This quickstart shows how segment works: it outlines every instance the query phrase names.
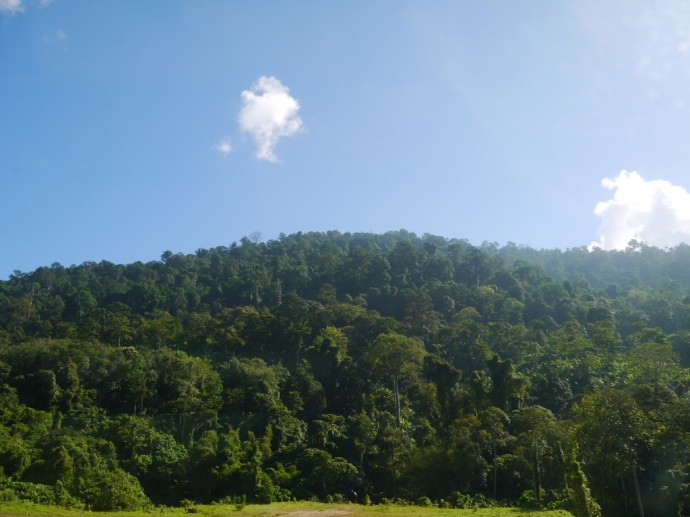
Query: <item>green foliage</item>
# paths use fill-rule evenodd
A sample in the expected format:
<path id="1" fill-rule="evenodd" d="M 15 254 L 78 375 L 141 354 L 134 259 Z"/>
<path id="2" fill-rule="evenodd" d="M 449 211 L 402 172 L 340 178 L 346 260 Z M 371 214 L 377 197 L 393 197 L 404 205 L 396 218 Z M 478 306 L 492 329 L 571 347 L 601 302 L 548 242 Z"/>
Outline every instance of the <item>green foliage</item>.
<path id="1" fill-rule="evenodd" d="M 301 233 L 266 242 L 242 241 L 188 255 L 165 252 L 159 261 L 118 265 L 106 262 L 67 267 L 56 264 L 0 282 L 0 476 L 3 496 L 94 509 L 138 509 L 154 503 L 176 504 L 185 499 L 198 511 L 197 503 L 224 500 L 238 505 L 301 498 L 337 501 L 403 500 L 471 508 L 492 505 L 495 498 L 534 507 L 563 506 L 566 492 L 579 515 L 622 515 L 639 505 L 651 516 L 688 513 L 690 488 L 690 266 L 688 245 L 664 251 L 635 242 L 627 251 L 543 250 L 415 235 L 403 230 L 384 234 Z"/>
<path id="2" fill-rule="evenodd" d="M 424 507 L 429 507 L 433 506 L 433 504 L 431 500 L 427 497 L 425 496 L 421 496 L 423 497 L 419 497 L 415 502 L 416 507 L 417 506 Z"/>
<path id="3" fill-rule="evenodd" d="M 541 508 L 541 502 L 543 499 L 543 493 L 538 496 L 537 495 L 534 490 L 525 490 L 520 496 L 517 501 L 517 505 L 521 508 L 530 509 L 537 509 Z"/>
<path id="4" fill-rule="evenodd" d="M 575 512 L 577 517 L 599 517 L 602 511 L 596 501 L 592 498 L 586 477 L 576 456 L 576 451 L 574 448 L 568 461 L 567 476 L 569 483 L 568 488 Z"/>
<path id="5" fill-rule="evenodd" d="M 453 491 L 447 498 L 447 504 L 452 508 L 466 509 L 473 507 L 472 497 L 468 494 L 463 493 L 459 491 Z"/>
<path id="6" fill-rule="evenodd" d="M 70 507 L 75 508 L 80 506 L 80 501 L 70 495 L 60 483 L 53 486 L 35 483 L 16 481 L 0 480 L 0 500 L 8 501 L 16 499 L 41 504 Z"/>
<path id="7" fill-rule="evenodd" d="M 93 499 L 84 498 L 93 510 L 100 511 L 128 511 L 145 508 L 151 505 L 150 501 L 144 493 L 138 480 L 133 476 L 120 469 L 116 469 L 106 474 L 101 475 L 97 478 L 96 485 L 93 490 Z"/>

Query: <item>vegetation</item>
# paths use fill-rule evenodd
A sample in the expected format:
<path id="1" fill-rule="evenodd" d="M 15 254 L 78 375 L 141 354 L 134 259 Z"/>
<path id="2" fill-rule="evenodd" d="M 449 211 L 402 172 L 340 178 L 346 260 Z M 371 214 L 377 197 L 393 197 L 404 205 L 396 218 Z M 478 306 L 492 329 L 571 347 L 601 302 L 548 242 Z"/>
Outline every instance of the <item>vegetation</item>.
<path id="1" fill-rule="evenodd" d="M 535 250 L 515 245 L 481 245 L 402 231 L 383 234 L 300 233 L 264 243 L 250 240 L 189 255 L 164 253 L 159 261 L 118 265 L 106 262 L 67 267 L 56 264 L 0 282 L 0 499 L 105 511 L 146 509 L 155 504 L 186 506 L 219 502 L 243 508 L 245 504 L 298 500 L 371 503 L 405 502 L 413 507 L 478 508 L 502 505 L 570 510 L 577 515 L 665 515 L 690 514 L 690 246 L 662 250 L 634 242 L 624 252 Z"/>
<path id="2" fill-rule="evenodd" d="M 428 517 L 440 515 L 447 517 L 568 517 L 572 515 L 562 510 L 544 511 L 531 511 L 507 508 L 473 509 L 452 509 L 424 508 L 416 506 L 389 505 L 367 506 L 351 504 L 330 504 L 310 502 L 298 503 L 275 503 L 260 505 L 247 505 L 241 508 L 231 505 L 216 504 L 208 505 L 193 505 L 177 508 L 158 508 L 154 511 L 109 512 L 101 514 L 105 517 L 150 517 L 154 515 L 164 517 L 194 514 L 200 517 L 224 517 L 235 515 L 250 517 L 366 517 L 380 516 L 401 517 Z M 0 503 L 0 513 L 17 517 L 73 517 L 79 513 L 72 510 L 22 502 Z"/>

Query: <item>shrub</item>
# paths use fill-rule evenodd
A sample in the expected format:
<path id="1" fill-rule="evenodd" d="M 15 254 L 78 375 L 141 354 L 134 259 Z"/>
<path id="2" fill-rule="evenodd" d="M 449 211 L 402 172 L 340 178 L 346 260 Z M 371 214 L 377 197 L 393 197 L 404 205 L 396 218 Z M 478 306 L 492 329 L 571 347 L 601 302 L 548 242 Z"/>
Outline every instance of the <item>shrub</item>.
<path id="1" fill-rule="evenodd" d="M 82 505 L 80 501 L 69 494 L 60 483 L 53 486 L 36 483 L 5 480 L 0 480 L 0 500 L 12 500 L 17 499 L 40 504 L 68 507 L 81 507 Z"/>
<path id="2" fill-rule="evenodd" d="M 231 496 L 226 496 L 220 499 L 219 503 L 229 505 L 234 505 L 236 511 L 241 511 L 246 505 L 246 495 L 235 495 Z"/>
<path id="3" fill-rule="evenodd" d="M 428 497 L 424 496 L 418 498 L 415 502 L 416 506 L 425 507 L 429 507 L 433 506 L 433 505 L 431 501 Z"/>
<path id="4" fill-rule="evenodd" d="M 185 509 L 187 513 L 197 513 L 198 509 L 196 507 L 196 503 L 193 501 L 188 499 L 184 499 L 180 502 L 180 506 Z"/>
<path id="5" fill-rule="evenodd" d="M 95 496 L 91 502 L 93 510 L 102 511 L 127 511 L 143 509 L 151 506 L 151 502 L 144 493 L 139 481 L 133 476 L 118 468 L 101 478 L 97 486 L 98 489 Z"/>
<path id="6" fill-rule="evenodd" d="M 447 500 L 447 504 L 454 508 L 461 509 L 465 509 L 472 508 L 472 499 L 470 495 L 462 493 L 459 491 L 454 491 L 448 496 Z"/>
<path id="7" fill-rule="evenodd" d="M 536 509 L 540 507 L 540 505 L 535 495 L 534 491 L 532 489 L 523 491 L 518 499 L 517 503 L 520 508 L 527 509 Z"/>
<path id="8" fill-rule="evenodd" d="M 448 497 L 445 504 L 453 508 L 466 509 L 489 508 L 500 506 L 495 500 L 487 498 L 482 494 L 475 494 L 473 495 L 465 494 L 459 491 L 453 491 Z"/>
<path id="9" fill-rule="evenodd" d="M 491 508 L 500 506 L 496 501 L 487 497 L 480 493 L 481 494 L 475 494 L 472 498 L 472 508 Z"/>

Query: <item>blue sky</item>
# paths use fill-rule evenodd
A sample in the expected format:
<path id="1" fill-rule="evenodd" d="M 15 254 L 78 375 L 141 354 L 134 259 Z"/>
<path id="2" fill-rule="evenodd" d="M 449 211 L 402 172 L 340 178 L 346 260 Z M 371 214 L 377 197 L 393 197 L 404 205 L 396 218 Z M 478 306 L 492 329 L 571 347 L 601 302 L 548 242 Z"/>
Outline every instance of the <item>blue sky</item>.
<path id="1" fill-rule="evenodd" d="M 257 231 L 267 240 L 298 231 L 384 231 L 401 229 L 456 238 L 562 249 L 595 244 L 605 248 L 624 247 L 630 237 L 667 247 L 690 238 L 690 3 L 679 1 L 424 1 L 276 2 L 178 1 L 0 0 L 0 177 L 2 181 L 0 278 L 56 262 L 67 265 L 104 260 L 121 263 L 156 259 L 166 250 L 185 253 L 230 243 Z"/>

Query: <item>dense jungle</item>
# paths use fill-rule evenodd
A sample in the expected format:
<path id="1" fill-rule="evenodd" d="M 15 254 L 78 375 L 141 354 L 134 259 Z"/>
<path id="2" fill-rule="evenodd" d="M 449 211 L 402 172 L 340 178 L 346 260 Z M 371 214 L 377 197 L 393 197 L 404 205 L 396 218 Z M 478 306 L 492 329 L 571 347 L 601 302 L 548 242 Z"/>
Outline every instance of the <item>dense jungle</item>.
<path id="1" fill-rule="evenodd" d="M 594 249 L 538 250 L 521 245 L 470 242 L 402 231 L 384 233 L 298 233 L 263 242 L 258 238 L 189 254 L 164 252 L 159 260 L 120 265 L 104 261 L 66 267 L 58 264 L 15 274 L 0 283 L 0 497 L 95 510 L 122 510 L 218 501 L 239 503 L 302 500 L 369 503 L 402 502 L 458 507 L 498 505 L 566 509 L 578 515 L 663 515 L 690 514 L 690 245 L 661 250 L 632 240 L 624 252 Z"/>

